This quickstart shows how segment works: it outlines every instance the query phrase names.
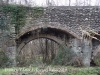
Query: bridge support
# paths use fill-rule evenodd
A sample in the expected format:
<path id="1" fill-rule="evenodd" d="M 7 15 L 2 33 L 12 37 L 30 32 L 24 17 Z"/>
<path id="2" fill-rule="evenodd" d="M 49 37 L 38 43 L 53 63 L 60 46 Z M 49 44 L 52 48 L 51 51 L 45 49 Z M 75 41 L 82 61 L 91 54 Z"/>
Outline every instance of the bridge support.
<path id="1" fill-rule="evenodd" d="M 91 59 L 92 45 L 91 39 L 87 38 L 84 38 L 82 41 L 75 38 L 71 38 L 72 44 L 71 42 L 72 46 L 71 49 L 76 55 L 77 56 L 81 58 L 84 66 L 87 67 L 91 66 L 90 65 Z"/>
<path id="2" fill-rule="evenodd" d="M 8 52 L 7 55 L 9 59 L 9 64 L 8 65 L 12 67 L 15 67 L 16 65 L 16 46 L 11 46 L 13 47 L 7 47 Z"/>
<path id="3" fill-rule="evenodd" d="M 83 41 L 83 63 L 85 67 L 89 67 L 90 66 L 91 58 L 92 47 L 92 43 L 90 39 L 88 38 L 84 38 Z"/>
<path id="4" fill-rule="evenodd" d="M 71 48 L 74 53 L 79 57 L 82 57 L 81 49 L 82 51 L 81 47 L 81 43 L 80 40 L 79 40 L 75 38 L 73 38 L 72 41 L 72 48 Z"/>
<path id="5" fill-rule="evenodd" d="M 12 67 L 15 67 L 16 65 L 16 47 L 15 36 L 16 36 L 15 32 L 15 28 L 16 27 L 12 26 L 10 32 L 11 30 L 11 34 L 7 43 L 7 55 L 9 59 L 9 61 L 8 65 Z"/>

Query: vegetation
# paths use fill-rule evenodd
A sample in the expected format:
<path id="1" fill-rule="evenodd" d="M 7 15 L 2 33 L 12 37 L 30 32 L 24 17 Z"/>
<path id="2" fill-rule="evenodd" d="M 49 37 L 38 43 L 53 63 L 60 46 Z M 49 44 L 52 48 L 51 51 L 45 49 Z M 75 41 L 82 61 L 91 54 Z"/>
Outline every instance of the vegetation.
<path id="1" fill-rule="evenodd" d="M 25 24 L 27 16 L 28 15 L 29 15 L 28 11 L 29 12 L 32 14 L 30 15 L 34 17 L 32 18 L 40 18 L 38 17 L 42 16 L 43 12 L 43 8 L 41 7 L 33 7 L 33 8 L 20 5 L 16 5 L 6 4 L 7 5 L 3 4 L 5 5 L 0 5 L 0 29 L 2 32 L 0 33 L 4 33 L 0 35 L 3 36 L 1 39 L 3 42 L 8 42 L 8 41 L 11 37 L 9 36 L 12 36 L 7 33 L 10 33 L 11 26 L 14 26 L 15 27 L 15 31 L 17 35 L 18 34 L 20 30 Z M 0 58 L 1 63 L 0 61 L 1 65 L 0 66 L 3 67 L 5 63 L 5 66 L 7 66 L 6 63 L 8 60 L 4 52 L 3 51 L 7 51 L 4 49 L 6 49 L 6 43 L 4 43 L 3 47 L 5 47 L 5 48 L 2 48 L 2 49 L 2 53 L 0 50 L 1 57 L 0 55 L 1 60 Z"/>
<path id="2" fill-rule="evenodd" d="M 43 9 L 44 11 L 43 7 L 34 7 L 32 11 L 33 13 L 32 12 L 33 18 L 35 18 L 33 17 L 37 18 L 41 17 L 43 14 Z"/>
<path id="3" fill-rule="evenodd" d="M 2 50 L 0 48 L 0 67 L 4 67 L 7 66 L 8 58 Z"/>
<path id="4" fill-rule="evenodd" d="M 17 34 L 20 29 L 25 23 L 25 16 L 27 9 L 26 11 L 24 6 L 10 5 L 3 5 L 0 7 L 0 11 L 4 13 L 7 18 L 9 14 L 11 20 L 10 24 L 14 25 L 13 24 L 15 25 L 16 32 Z M 5 26 L 8 27 L 8 25 Z M 2 15 L 4 16 L 3 13 Z M 1 25 L 2 25 L 2 24 L 1 23 Z"/>
<path id="5" fill-rule="evenodd" d="M 32 11 L 31 12 L 32 14 L 30 15 L 34 17 L 32 18 L 37 18 L 41 16 L 43 13 L 43 8 L 41 7 L 35 7 L 33 8 L 20 5 L 11 5 L 7 4 L 9 5 L 1 5 L 0 10 L 2 13 L 3 18 L 0 19 L 0 29 L 5 29 L 9 28 L 8 24 L 4 25 L 5 23 L 4 24 L 5 20 L 7 20 L 10 15 L 10 17 L 11 21 L 10 24 L 15 26 L 16 34 L 18 34 L 20 30 L 25 24 L 25 20 L 28 13 L 31 8 Z"/>
<path id="6" fill-rule="evenodd" d="M 32 65 L 30 66 L 39 66 L 40 64 L 45 65 L 51 65 L 49 64 L 56 65 L 62 65 L 62 66 L 66 65 L 66 66 L 70 65 L 79 67 L 83 66 L 82 59 L 81 57 L 77 57 L 73 51 L 68 47 L 63 45 L 59 45 L 55 42 L 49 39 L 41 38 L 37 39 L 36 39 L 32 41 L 31 41 L 26 45 L 25 46 L 21 51 L 17 58 L 18 64 L 18 66 L 23 67 Z"/>
<path id="7" fill-rule="evenodd" d="M 36 65 L 34 66 L 38 65 L 37 66 L 40 64 L 51 64 L 55 57 L 57 56 L 58 52 L 58 48 L 59 48 L 58 44 L 53 41 L 49 40 L 50 39 L 40 38 L 42 39 L 37 39 L 29 42 L 21 51 L 18 57 L 18 63 L 19 61 L 18 65 L 21 66 L 25 66 L 34 65 L 32 66 Z"/>
<path id="8" fill-rule="evenodd" d="M 91 0 L 80 0 L 82 1 L 78 0 L 73 0 L 75 1 L 71 0 L 65 0 L 64 3 L 60 2 L 60 0 L 45 0 L 45 4 L 44 1 L 40 3 L 36 3 L 38 2 L 34 0 L 30 1 L 32 0 L 23 0 L 25 1 L 19 0 L 20 1 L 14 0 L 15 1 L 11 0 L 0 0 L 0 4 L 8 4 L 9 2 L 13 4 L 18 4 L 22 5 L 31 6 L 40 6 L 38 5 L 45 6 L 57 6 L 61 5 L 62 7 L 62 5 L 71 6 L 92 6 L 97 5 L 95 6 L 100 6 L 100 1 L 98 0 L 93 0 L 95 1 Z M 25 4 L 23 4 L 23 3 L 24 3 Z"/>
<path id="9" fill-rule="evenodd" d="M 1 69 L 0 72 L 2 74 L 6 74 L 12 72 L 11 75 L 13 72 L 13 75 L 21 73 L 24 73 L 28 75 L 30 74 L 31 75 L 33 74 L 38 75 L 42 74 L 45 75 L 77 75 L 95 75 L 100 74 L 100 68 L 75 68 L 65 67 L 61 68 L 61 66 L 60 66 L 60 70 L 59 69 L 59 67 L 55 67 L 54 65 L 65 65 L 82 66 L 81 58 L 76 58 L 78 57 L 72 58 L 75 56 L 73 52 L 71 51 L 69 47 L 67 47 L 67 48 L 63 46 L 63 47 L 58 45 L 53 41 L 47 39 L 43 39 L 42 41 L 35 41 L 39 46 L 36 48 L 35 49 L 36 44 L 29 44 L 29 47 L 24 50 L 22 50 L 20 55 L 19 55 L 17 59 L 18 61 L 18 66 L 31 66 L 31 68 L 25 68 L 28 70 L 32 70 L 32 68 L 35 71 L 30 72 L 31 71 L 27 72 L 21 71 L 19 70 L 23 68 L 13 68 L 13 71 L 10 71 L 12 69 L 8 68 L 7 67 L 6 71 L 3 71 L 6 69 Z M 0 12 L 2 12 L 2 16 L 0 20 L 0 29 L 5 30 L 9 30 L 9 25 L 4 23 L 6 22 L 9 16 L 10 16 L 11 19 L 10 24 L 15 26 L 16 34 L 18 34 L 20 30 L 25 24 L 26 20 L 25 22 L 27 16 L 27 12 L 30 12 L 31 10 L 31 15 L 34 19 L 39 18 L 42 16 L 43 12 L 43 8 L 41 7 L 34 7 L 34 8 L 22 6 L 23 5 L 17 6 L 19 5 L 2 5 L 0 8 Z M 91 39 L 95 39 L 99 41 L 100 41 L 98 38 L 97 38 L 93 36 L 98 35 L 98 36 L 100 35 L 93 30 L 91 29 L 84 30 L 80 28 L 82 33 L 82 37 L 84 38 L 85 37 L 83 36 L 88 37 Z M 9 60 L 8 59 L 2 51 L 0 51 L 0 61 L 1 67 L 4 67 L 5 63 Z M 96 60 L 95 58 L 95 63 L 99 65 L 100 65 L 100 56 L 98 56 Z M 39 67 L 36 67 L 39 64 L 41 64 L 44 65 L 45 63 L 50 65 L 51 64 L 54 66 L 52 68 L 51 66 L 47 67 L 48 66 L 42 66 L 42 67 L 39 65 Z M 53 69 L 54 68 L 54 70 L 58 70 L 59 71 L 52 71 L 47 69 Z M 45 72 L 40 72 L 44 70 L 48 70 Z M 62 73 L 61 69 L 65 70 Z M 72 0 L 69 0 L 69 7 L 70 5 L 70 1 Z M 39 72 L 35 72 L 36 69 Z M 49 4 L 47 5 L 50 5 L 50 2 L 48 1 Z M 33 51 L 33 46 L 35 48 Z M 53 48 L 56 47 L 58 48 Z M 31 46 L 32 48 L 30 48 Z M 8 69 L 9 71 L 7 71 Z M 74 60 L 71 60 L 72 59 Z M 34 67 L 35 66 L 35 69 Z M 18 71 L 15 71 L 16 70 Z"/>
<path id="10" fill-rule="evenodd" d="M 70 48 L 63 45 L 64 46 L 61 45 L 58 50 L 58 54 L 57 55 L 54 59 L 52 63 L 52 64 L 57 65 L 71 65 L 71 60 L 75 55 L 71 50 Z"/>
<path id="11" fill-rule="evenodd" d="M 100 66 L 100 53 L 98 52 L 94 57 L 94 61 L 97 66 Z"/>
<path id="12" fill-rule="evenodd" d="M 0 69 L 0 75 L 99 75 L 100 73 L 100 68 L 98 67 L 99 68 L 94 67 L 96 68 L 89 67 L 91 68 L 76 68 L 72 67 L 68 66 L 70 67 L 60 66 L 47 66 L 42 68 L 38 67 L 30 67 L 24 68 L 26 67 L 18 68 L 8 68 Z"/>

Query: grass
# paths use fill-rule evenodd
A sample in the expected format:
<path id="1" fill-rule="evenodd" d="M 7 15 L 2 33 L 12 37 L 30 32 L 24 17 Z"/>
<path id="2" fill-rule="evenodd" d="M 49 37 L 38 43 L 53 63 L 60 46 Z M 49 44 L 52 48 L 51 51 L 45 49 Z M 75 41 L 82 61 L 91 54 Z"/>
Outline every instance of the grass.
<path id="1" fill-rule="evenodd" d="M 0 71 L 0 75 L 8 75 L 14 72 L 19 72 L 17 71 L 24 72 L 33 71 L 37 70 L 37 67 L 30 67 L 32 68 L 28 67 L 15 67 L 13 68 L 1 68 Z"/>
<path id="2" fill-rule="evenodd" d="M 23 74 L 24 73 L 26 75 L 100 75 L 100 67 L 96 67 L 82 68 L 71 67 L 67 66 L 69 67 L 63 66 L 46 66 L 44 67 L 25 67 L 19 68 L 21 67 L 11 68 L 1 68 L 0 71 L 0 75 L 21 75 L 19 73 Z"/>
<path id="3" fill-rule="evenodd" d="M 6 70 L 6 67 L 5 69 L 1 68 L 0 71 L 0 75 L 4 75 L 12 73 L 11 72 L 10 68 L 9 70 Z"/>

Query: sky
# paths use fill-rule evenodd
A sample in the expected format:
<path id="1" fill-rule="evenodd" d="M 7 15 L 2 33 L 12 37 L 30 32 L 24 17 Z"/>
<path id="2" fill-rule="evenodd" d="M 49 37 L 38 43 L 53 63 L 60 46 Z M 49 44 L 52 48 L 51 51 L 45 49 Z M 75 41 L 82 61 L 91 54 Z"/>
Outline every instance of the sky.
<path id="1" fill-rule="evenodd" d="M 70 0 L 71 1 L 70 5 L 73 6 L 77 5 L 76 4 L 76 1 L 78 1 L 78 4 L 84 5 L 84 3 L 84 1 L 87 3 L 85 5 L 89 5 L 87 4 L 89 3 L 93 6 L 99 3 L 100 3 L 100 0 L 74 0 Z M 49 0 L 49 1 L 54 3 L 55 5 L 62 6 L 68 6 L 69 4 L 69 0 L 53 0 Z M 28 0 L 29 3 L 33 5 L 34 4 L 40 6 L 45 6 L 46 4 L 46 0 Z M 15 0 L 13 1 L 17 3 L 21 2 L 23 5 L 25 2 L 25 0 Z M 99 2 L 98 3 L 98 1 L 99 1 Z"/>

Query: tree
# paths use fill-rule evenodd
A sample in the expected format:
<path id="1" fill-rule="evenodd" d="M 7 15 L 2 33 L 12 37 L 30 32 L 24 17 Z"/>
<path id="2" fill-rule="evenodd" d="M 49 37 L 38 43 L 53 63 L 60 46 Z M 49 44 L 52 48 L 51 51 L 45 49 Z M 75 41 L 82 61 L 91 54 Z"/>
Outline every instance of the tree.
<path id="1" fill-rule="evenodd" d="M 77 7 L 78 3 L 78 0 L 76 0 L 76 3 L 75 3 Z"/>
<path id="2" fill-rule="evenodd" d="M 71 0 L 69 0 L 69 5 L 70 7 Z"/>
<path id="3" fill-rule="evenodd" d="M 2 5 L 3 4 L 3 0 L 0 0 L 0 5 Z"/>
<path id="4" fill-rule="evenodd" d="M 0 0 L 0 5 L 6 4 L 10 4 L 9 3 L 10 0 Z M 12 3 L 12 0 L 11 1 Z"/>
<path id="5" fill-rule="evenodd" d="M 46 0 L 46 5 L 48 6 L 52 6 L 59 5 L 57 4 L 59 3 L 55 4 L 54 0 L 49 1 L 51 0 Z"/>
<path id="6" fill-rule="evenodd" d="M 91 4 L 91 0 L 89 0 L 89 7 Z"/>
<path id="7" fill-rule="evenodd" d="M 6 0 L 5 3 L 6 4 L 10 3 L 9 2 L 9 0 Z"/>

